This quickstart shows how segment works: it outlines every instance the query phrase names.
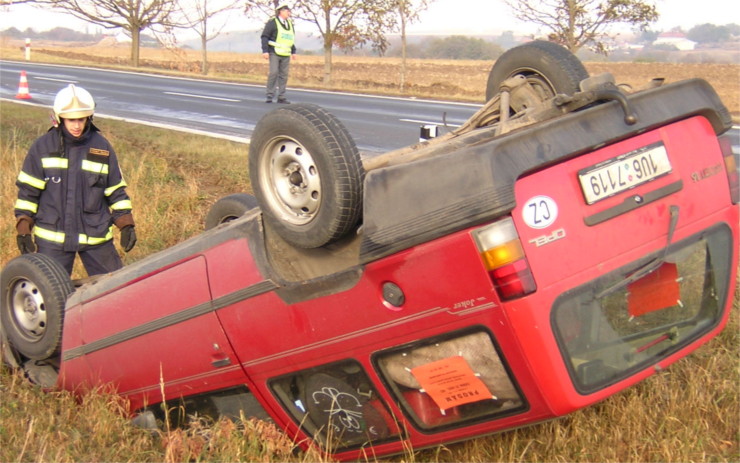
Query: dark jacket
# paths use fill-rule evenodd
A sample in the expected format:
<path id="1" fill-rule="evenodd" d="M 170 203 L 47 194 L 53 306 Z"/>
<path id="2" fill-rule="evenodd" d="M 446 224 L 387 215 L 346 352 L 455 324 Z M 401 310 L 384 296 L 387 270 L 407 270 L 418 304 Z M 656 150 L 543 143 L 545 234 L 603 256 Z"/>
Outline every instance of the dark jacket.
<path id="1" fill-rule="evenodd" d="M 261 35 L 261 45 L 263 53 L 274 53 L 274 47 L 268 44 L 271 41 L 275 41 L 277 37 L 278 30 L 277 29 L 277 25 L 275 22 L 275 16 L 266 22 L 265 26 Z M 294 44 L 291 48 L 291 54 L 296 54 L 296 48 Z M 288 29 L 292 28 L 292 21 L 288 20 Z"/>
<path id="2" fill-rule="evenodd" d="M 109 142 L 100 134 L 98 129 L 90 122 L 82 136 L 77 140 L 62 128 L 53 128 L 34 142 L 25 159 L 17 181 L 18 197 L 14 210 L 16 217 L 24 215 L 31 217 L 35 221 L 34 234 L 37 239 L 43 239 L 52 245 L 66 251 L 77 251 L 112 239 L 112 225 L 117 218 L 131 213 L 131 201 L 125 190 L 126 184 L 121 173 L 115 152 Z"/>

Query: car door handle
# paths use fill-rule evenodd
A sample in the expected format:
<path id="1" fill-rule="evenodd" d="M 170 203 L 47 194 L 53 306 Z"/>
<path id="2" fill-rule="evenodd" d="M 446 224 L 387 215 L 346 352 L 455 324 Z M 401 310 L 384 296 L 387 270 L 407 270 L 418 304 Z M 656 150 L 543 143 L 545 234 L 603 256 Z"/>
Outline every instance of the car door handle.
<path id="1" fill-rule="evenodd" d="M 224 367 L 230 365 L 231 363 L 230 359 L 231 358 L 227 357 L 222 359 L 212 361 L 211 364 L 212 362 L 213 367 L 218 368 Z"/>

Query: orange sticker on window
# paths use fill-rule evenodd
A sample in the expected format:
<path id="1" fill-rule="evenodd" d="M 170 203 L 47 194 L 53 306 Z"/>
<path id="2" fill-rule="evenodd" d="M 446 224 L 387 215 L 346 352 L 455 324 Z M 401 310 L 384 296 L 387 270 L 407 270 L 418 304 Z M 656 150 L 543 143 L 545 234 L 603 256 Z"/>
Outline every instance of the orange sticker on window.
<path id="1" fill-rule="evenodd" d="M 455 356 L 416 367 L 411 370 L 412 374 L 420 384 L 422 388 L 433 400 L 436 405 L 442 410 L 465 404 L 493 398 L 491 393 L 483 382 L 478 378 L 462 356 Z"/>
<path id="2" fill-rule="evenodd" d="M 679 303 L 680 295 L 680 290 L 678 280 L 678 272 L 676 264 L 670 263 L 663 263 L 657 270 L 638 280 L 628 286 L 628 311 L 629 315 L 636 317 L 652 312 L 673 306 Z"/>

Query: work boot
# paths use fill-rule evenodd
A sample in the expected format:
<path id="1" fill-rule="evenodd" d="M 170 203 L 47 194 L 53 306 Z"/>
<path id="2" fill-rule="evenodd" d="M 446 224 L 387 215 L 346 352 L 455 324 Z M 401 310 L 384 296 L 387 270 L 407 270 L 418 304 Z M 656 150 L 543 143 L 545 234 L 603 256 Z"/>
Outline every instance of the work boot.
<path id="1" fill-rule="evenodd" d="M 277 103 L 282 104 L 290 104 L 290 101 L 284 98 L 278 98 Z"/>

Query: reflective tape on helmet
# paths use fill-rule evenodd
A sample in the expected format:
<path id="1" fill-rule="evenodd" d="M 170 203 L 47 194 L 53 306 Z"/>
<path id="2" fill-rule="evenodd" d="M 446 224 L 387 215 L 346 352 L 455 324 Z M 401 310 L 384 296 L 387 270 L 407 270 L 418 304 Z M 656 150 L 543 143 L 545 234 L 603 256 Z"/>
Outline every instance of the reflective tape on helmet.
<path id="1" fill-rule="evenodd" d="M 47 157 L 42 159 L 42 167 L 46 169 L 50 168 L 67 169 L 69 160 L 67 158 L 55 157 Z"/>
<path id="2" fill-rule="evenodd" d="M 21 170 L 17 179 L 18 182 L 29 185 L 39 190 L 44 190 L 46 187 L 46 181 L 42 180 L 27 174 Z"/>
<path id="3" fill-rule="evenodd" d="M 117 189 L 127 187 L 127 185 L 125 181 L 121 181 L 119 184 L 106 188 L 104 191 L 105 196 L 109 196 L 113 194 Z"/>
<path id="4" fill-rule="evenodd" d="M 81 166 L 83 170 L 99 174 L 107 175 L 109 171 L 108 165 L 107 164 L 95 162 L 87 160 L 83 160 Z"/>
<path id="5" fill-rule="evenodd" d="M 132 204 L 130 200 L 122 200 L 117 202 L 116 202 L 111 205 L 111 209 L 116 210 L 128 210 L 132 209 Z"/>
<path id="6" fill-rule="evenodd" d="M 15 209 L 28 211 L 34 213 L 38 212 L 38 204 L 27 200 L 17 199 L 14 206 Z"/>

